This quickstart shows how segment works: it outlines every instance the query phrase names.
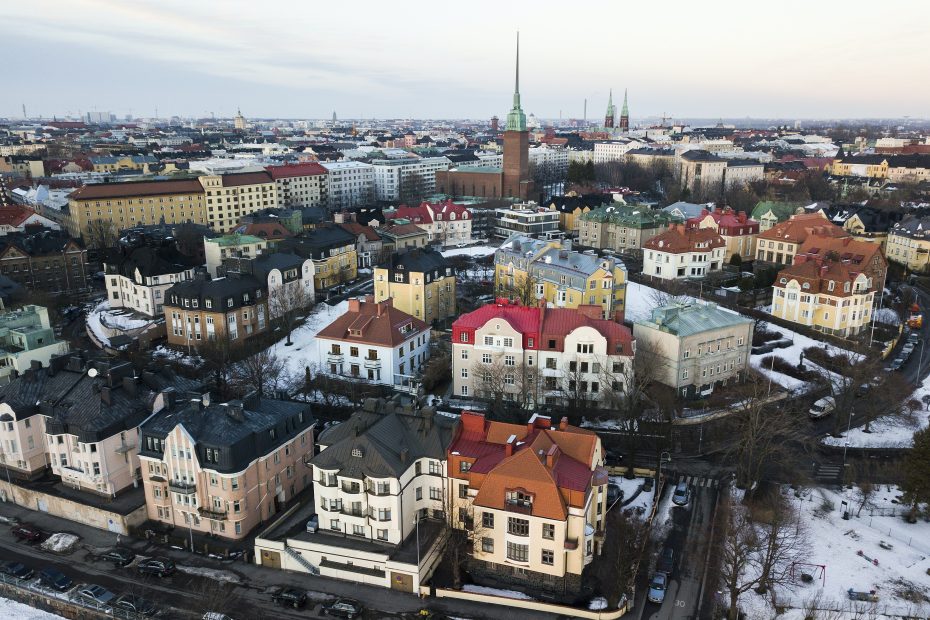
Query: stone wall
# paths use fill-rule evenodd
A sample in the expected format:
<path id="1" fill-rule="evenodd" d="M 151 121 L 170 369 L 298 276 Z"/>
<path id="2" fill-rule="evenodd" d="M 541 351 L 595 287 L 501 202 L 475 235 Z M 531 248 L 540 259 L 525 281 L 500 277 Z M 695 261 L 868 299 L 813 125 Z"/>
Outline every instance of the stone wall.
<path id="1" fill-rule="evenodd" d="M 146 519 L 146 510 L 144 504 L 125 515 L 95 505 L 85 504 L 50 494 L 28 489 L 12 484 L 0 484 L 0 501 L 7 502 L 11 501 L 20 506 L 94 527 L 103 530 L 129 536 L 130 528 L 139 527 Z"/>

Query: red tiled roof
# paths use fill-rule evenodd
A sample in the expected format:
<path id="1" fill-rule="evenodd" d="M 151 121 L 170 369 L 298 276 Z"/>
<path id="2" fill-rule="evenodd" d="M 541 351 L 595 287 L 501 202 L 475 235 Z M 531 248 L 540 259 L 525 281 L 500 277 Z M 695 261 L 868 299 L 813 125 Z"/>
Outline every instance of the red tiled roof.
<path id="1" fill-rule="evenodd" d="M 700 229 L 696 228 L 686 228 L 684 224 L 672 224 L 668 230 L 653 237 L 643 244 L 643 248 L 676 254 L 696 251 L 705 251 L 724 246 L 726 241 L 714 230 L 709 228 Z M 704 248 L 696 248 L 698 243 L 708 245 Z"/>
<path id="2" fill-rule="evenodd" d="M 422 203 L 420 206 L 412 207 L 405 205 L 400 205 L 396 210 L 395 215 L 395 219 L 405 218 L 416 224 L 429 224 L 433 222 L 433 219 L 428 208 L 426 206 L 427 203 Z"/>
<path id="3" fill-rule="evenodd" d="M 70 199 L 77 200 L 95 200 L 111 198 L 157 195 L 203 193 L 204 189 L 198 180 L 194 179 L 181 180 L 148 181 L 136 182 L 104 183 L 86 185 L 71 193 Z"/>
<path id="4" fill-rule="evenodd" d="M 19 205 L 10 205 L 0 208 L 0 226 L 19 227 L 30 217 L 36 214 L 33 209 Z"/>
<path id="5" fill-rule="evenodd" d="M 849 292 L 844 291 L 844 283 L 848 282 L 852 285 L 858 276 L 864 272 L 856 266 L 834 261 L 815 259 L 808 260 L 806 256 L 799 256 L 796 263 L 781 270 L 778 275 L 774 284 L 775 288 L 785 288 L 789 281 L 796 280 L 802 284 L 806 283 L 810 285 L 808 289 L 802 289 L 806 293 L 825 293 L 831 296 L 842 297 L 847 297 L 853 294 L 853 286 Z M 880 283 L 873 281 L 873 285 L 869 290 L 874 291 Z M 829 281 L 835 282 L 833 291 L 829 290 Z M 782 283 L 783 278 L 787 283 Z"/>
<path id="6" fill-rule="evenodd" d="M 703 210 L 701 215 L 688 220 L 689 226 L 697 226 L 708 216 L 714 219 L 718 233 L 724 235 L 747 235 L 759 233 L 759 222 L 748 217 L 745 212 L 735 212 L 731 208 L 727 207 L 722 209 L 707 210 Z"/>
<path id="7" fill-rule="evenodd" d="M 792 243 L 803 243 L 811 235 L 835 237 L 846 237 L 851 236 L 844 229 L 832 223 L 819 212 L 792 215 L 788 220 L 777 224 L 770 229 L 758 234 L 758 240 L 785 241 Z"/>
<path id="8" fill-rule="evenodd" d="M 328 170 L 318 163 L 312 162 L 307 163 L 293 164 L 278 166 L 271 166 L 264 168 L 274 180 L 278 179 L 308 176 L 326 175 Z"/>
<path id="9" fill-rule="evenodd" d="M 398 346 L 417 333 L 428 332 L 429 327 L 426 323 L 394 307 L 392 297 L 375 304 L 370 297 L 365 300 L 350 299 L 347 312 L 335 320 L 318 333 L 317 338 L 338 340 L 350 343 L 360 343 L 391 347 Z M 408 326 L 408 331 L 400 331 Z"/>
<path id="10" fill-rule="evenodd" d="M 364 235 L 368 241 L 376 241 L 380 240 L 380 237 L 374 229 L 370 226 L 364 225 L 354 222 L 347 222 L 338 225 L 355 236 Z"/>
<path id="11" fill-rule="evenodd" d="M 272 182 L 271 176 L 266 172 L 252 172 L 234 173 L 222 174 L 223 187 L 231 187 L 249 185 L 263 184 Z"/>
<path id="12" fill-rule="evenodd" d="M 425 202 L 421 204 L 421 207 L 425 205 L 433 214 L 433 218 L 437 221 L 447 221 L 451 220 L 451 215 L 454 214 L 457 220 L 466 219 L 470 219 L 470 211 L 463 205 L 453 203 L 451 198 L 439 203 L 431 203 Z"/>

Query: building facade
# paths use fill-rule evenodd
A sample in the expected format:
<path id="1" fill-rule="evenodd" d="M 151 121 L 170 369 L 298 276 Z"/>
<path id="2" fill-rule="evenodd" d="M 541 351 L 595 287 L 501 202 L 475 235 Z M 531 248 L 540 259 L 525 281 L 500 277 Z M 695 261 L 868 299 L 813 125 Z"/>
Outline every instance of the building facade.
<path id="1" fill-rule="evenodd" d="M 270 166 L 265 169 L 274 181 L 277 189 L 278 202 L 280 206 L 288 208 L 300 208 L 326 206 L 328 202 L 328 171 L 321 164 L 313 162 L 277 166 Z"/>
<path id="2" fill-rule="evenodd" d="M 199 262 L 182 255 L 172 248 L 143 246 L 124 251 L 118 251 L 107 257 L 103 263 L 108 300 L 111 308 L 128 308 L 150 317 L 162 317 L 165 292 L 175 283 L 191 279 Z"/>
<path id="3" fill-rule="evenodd" d="M 268 241 L 263 238 L 235 233 L 226 235 L 204 239 L 205 260 L 207 269 L 211 276 L 217 276 L 219 268 L 227 258 L 254 258 L 259 256 L 268 249 Z"/>
<path id="4" fill-rule="evenodd" d="M 777 224 L 758 235 L 756 246 L 756 260 L 772 264 L 783 265 L 789 265 L 794 262 L 794 258 L 801 246 L 809 236 L 840 238 L 849 236 L 848 232 L 826 219 L 822 212 L 817 212 L 792 215 L 788 220 Z"/>
<path id="5" fill-rule="evenodd" d="M 240 218 L 263 209 L 278 207 L 277 184 L 267 171 L 222 174 L 223 175 L 205 175 L 198 178 L 205 196 L 205 223 L 218 232 L 228 231 L 238 225 Z"/>
<path id="6" fill-rule="evenodd" d="M 738 256 L 741 261 L 752 261 L 755 257 L 755 239 L 759 232 L 759 222 L 749 218 L 746 213 L 741 211 L 737 212 L 728 207 L 722 208 L 717 207 L 712 210 L 703 210 L 701 215 L 688 220 L 687 225 L 691 227 L 711 229 L 718 233 L 725 241 L 724 260 L 730 262 L 734 256 Z"/>
<path id="7" fill-rule="evenodd" d="M 631 251 L 639 253 L 646 241 L 667 229 L 670 224 L 681 223 L 681 218 L 659 210 L 615 204 L 607 206 L 602 206 L 583 214 L 577 219 L 578 241 L 580 245 L 623 252 Z"/>
<path id="8" fill-rule="evenodd" d="M 26 305 L 19 309 L 0 313 L 0 383 L 8 382 L 13 374 L 23 374 L 36 362 L 47 368 L 53 356 L 62 355 L 68 352 L 69 347 L 67 342 L 57 340 L 49 319 L 48 309 L 35 305 Z"/>
<path id="9" fill-rule="evenodd" d="M 389 259 L 374 269 L 374 302 L 380 302 L 392 297 L 394 307 L 430 325 L 435 321 L 446 319 L 456 315 L 456 283 L 455 270 L 440 253 L 429 248 L 410 249 L 400 253 L 392 254 Z"/>
<path id="10" fill-rule="evenodd" d="M 356 206 L 365 205 L 372 201 L 374 194 L 374 172 L 371 164 L 354 161 L 340 161 L 338 162 L 325 162 L 321 164 L 327 171 L 327 180 L 328 206 L 330 210 L 336 211 Z"/>
<path id="11" fill-rule="evenodd" d="M 887 243 L 887 260 L 897 263 L 914 272 L 923 273 L 930 271 L 930 217 L 910 217 L 894 225 L 889 232 Z"/>
<path id="12" fill-rule="evenodd" d="M 495 209 L 495 223 L 493 233 L 494 237 L 506 239 L 514 234 L 530 236 L 534 235 L 543 238 L 551 238 L 561 236 L 559 229 L 559 214 L 530 202 L 530 204 Z"/>
<path id="13" fill-rule="evenodd" d="M 725 240 L 712 228 L 688 228 L 683 224 L 677 224 L 646 242 L 643 253 L 643 274 L 663 279 L 703 278 L 708 272 L 721 270 L 726 257 Z"/>

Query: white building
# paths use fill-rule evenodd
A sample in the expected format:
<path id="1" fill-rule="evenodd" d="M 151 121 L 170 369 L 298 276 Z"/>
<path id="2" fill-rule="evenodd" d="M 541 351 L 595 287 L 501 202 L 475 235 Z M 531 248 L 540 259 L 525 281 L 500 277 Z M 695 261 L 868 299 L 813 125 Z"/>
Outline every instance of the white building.
<path id="1" fill-rule="evenodd" d="M 279 166 L 272 166 L 265 168 L 276 183 L 279 205 L 289 208 L 300 208 L 321 206 L 327 204 L 328 180 L 328 170 L 317 162 L 309 162 Z"/>
<path id="2" fill-rule="evenodd" d="M 374 195 L 374 173 L 372 164 L 355 161 L 342 161 L 338 162 L 328 162 L 320 164 L 328 171 L 328 205 L 331 210 L 341 210 L 345 208 L 364 205 L 371 201 Z"/>
<path id="3" fill-rule="evenodd" d="M 643 246 L 643 274 L 663 279 L 703 278 L 709 271 L 721 270 L 724 262 L 726 251 L 726 242 L 713 228 L 686 228 L 684 224 L 673 225 L 666 231 L 649 239 Z"/>
<path id="4" fill-rule="evenodd" d="M 381 159 L 372 161 L 373 171 L 374 195 L 375 200 L 394 201 L 421 198 L 435 193 L 435 172 L 443 170 L 448 170 L 451 165 L 451 160 L 444 156 L 413 159 Z"/>
<path id="5" fill-rule="evenodd" d="M 593 160 L 595 164 L 599 164 L 614 161 L 624 161 L 626 153 L 630 150 L 642 146 L 641 142 L 630 140 L 621 140 L 619 141 L 595 142 L 593 152 Z"/>
<path id="6" fill-rule="evenodd" d="M 554 148 L 547 145 L 536 147 L 528 148 L 528 155 L 530 164 L 538 169 L 544 169 L 555 174 L 566 174 L 568 169 L 569 161 L 569 151 L 561 148 Z"/>
<path id="7" fill-rule="evenodd" d="M 763 180 L 765 178 L 764 171 L 764 164 L 760 161 L 756 159 L 740 158 L 741 159 L 729 158 L 726 163 L 726 167 L 724 173 L 724 183 L 727 188 L 736 186 L 747 185 L 750 183 Z"/>
<path id="8" fill-rule="evenodd" d="M 191 279 L 198 262 L 171 249 L 145 246 L 133 249 L 127 253 L 111 257 L 104 261 L 105 281 L 110 308 L 128 308 L 147 316 L 157 318 L 162 316 L 165 293 L 173 284 Z"/>
<path id="9" fill-rule="evenodd" d="M 268 246 L 268 241 L 256 236 L 237 234 L 231 234 L 218 237 L 204 239 L 206 266 L 208 271 L 213 278 L 218 275 L 217 270 L 227 258 L 255 258 L 264 252 Z"/>
<path id="10" fill-rule="evenodd" d="M 273 252 L 261 254 L 252 258 L 227 258 L 224 262 L 225 272 L 236 272 L 253 275 L 267 286 L 269 313 L 272 318 L 276 318 L 297 306 L 310 306 L 315 298 L 314 278 L 315 268 L 312 259 L 304 258 L 292 253 Z"/>
<path id="11" fill-rule="evenodd" d="M 393 307 L 393 297 L 377 303 L 370 299 L 350 299 L 348 311 L 319 332 L 316 339 L 321 363 L 325 372 L 366 380 L 370 382 L 409 388 L 419 375 L 429 356 L 430 329 L 426 323 Z"/>

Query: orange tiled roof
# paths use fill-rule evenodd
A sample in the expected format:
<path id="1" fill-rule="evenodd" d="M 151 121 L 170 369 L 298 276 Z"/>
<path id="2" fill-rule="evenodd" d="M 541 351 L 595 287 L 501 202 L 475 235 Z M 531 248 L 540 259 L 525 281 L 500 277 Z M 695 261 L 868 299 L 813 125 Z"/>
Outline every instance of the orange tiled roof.
<path id="1" fill-rule="evenodd" d="M 684 224 L 672 224 L 668 230 L 653 237 L 642 246 L 648 249 L 672 253 L 682 253 L 701 250 L 705 251 L 724 246 L 726 242 L 713 228 L 686 228 Z M 696 248 L 697 244 L 706 244 L 705 248 Z"/>
<path id="2" fill-rule="evenodd" d="M 759 234 L 758 239 L 777 241 L 785 241 L 793 243 L 802 243 L 811 235 L 840 238 L 851 236 L 842 228 L 835 225 L 818 212 L 809 214 L 797 214 L 792 216 L 787 220 L 777 224 L 770 229 Z"/>

